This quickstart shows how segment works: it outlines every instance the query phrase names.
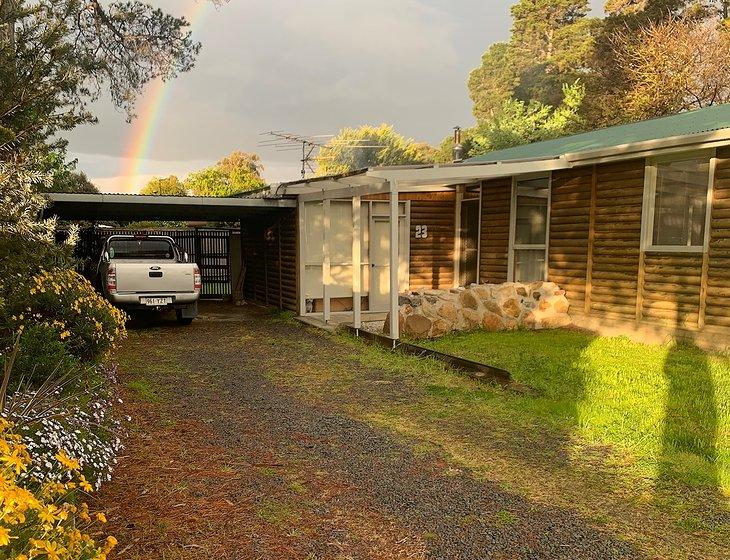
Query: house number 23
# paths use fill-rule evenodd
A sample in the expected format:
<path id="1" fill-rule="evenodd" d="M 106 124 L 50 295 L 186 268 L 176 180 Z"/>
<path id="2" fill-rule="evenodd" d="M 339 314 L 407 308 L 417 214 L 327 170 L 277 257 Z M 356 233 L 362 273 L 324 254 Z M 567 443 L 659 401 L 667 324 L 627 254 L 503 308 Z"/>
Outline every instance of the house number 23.
<path id="1" fill-rule="evenodd" d="M 428 238 L 428 226 L 426 225 L 416 225 L 415 228 L 415 238 L 418 239 L 424 239 Z"/>

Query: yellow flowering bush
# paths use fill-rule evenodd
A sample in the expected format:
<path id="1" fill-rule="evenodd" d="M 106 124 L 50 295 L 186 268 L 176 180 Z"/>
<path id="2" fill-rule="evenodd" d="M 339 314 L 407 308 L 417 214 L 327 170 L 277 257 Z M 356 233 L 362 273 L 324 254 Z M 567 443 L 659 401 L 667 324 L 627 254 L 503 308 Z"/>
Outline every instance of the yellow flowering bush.
<path id="1" fill-rule="evenodd" d="M 0 417 L 0 557 L 15 560 L 30 560 L 36 558 L 51 560 L 104 560 L 117 543 L 116 538 L 108 536 L 103 544 L 98 544 L 87 532 L 95 522 L 102 523 L 107 522 L 104 514 L 100 512 L 92 516 L 86 503 L 76 499 L 84 492 L 89 492 L 93 489 L 79 471 L 79 463 L 61 451 L 54 458 L 70 474 L 70 480 L 64 483 L 56 482 L 39 483 L 20 478 L 30 462 L 30 457 L 19 436 L 13 432 L 13 425 Z"/>
<path id="2" fill-rule="evenodd" d="M 42 270 L 20 285 L 5 302 L 5 313 L 8 323 L 7 327 L 14 331 L 22 330 L 33 324 L 52 329 L 57 333 L 58 339 L 65 344 L 72 355 L 84 360 L 95 360 L 99 358 L 126 334 L 125 326 L 126 315 L 98 294 L 89 281 L 72 269 Z"/>

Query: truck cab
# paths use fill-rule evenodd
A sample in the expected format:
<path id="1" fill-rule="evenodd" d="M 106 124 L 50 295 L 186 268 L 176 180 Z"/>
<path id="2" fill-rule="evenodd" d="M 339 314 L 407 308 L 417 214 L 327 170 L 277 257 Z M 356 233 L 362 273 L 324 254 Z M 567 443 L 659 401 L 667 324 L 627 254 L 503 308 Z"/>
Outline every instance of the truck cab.
<path id="1" fill-rule="evenodd" d="M 108 300 L 116 306 L 126 310 L 139 310 L 143 309 L 161 311 L 171 309 L 175 310 L 178 322 L 188 325 L 197 315 L 197 304 L 202 286 L 200 270 L 197 264 L 189 262 L 188 255 L 177 246 L 173 239 L 167 236 L 149 235 L 112 235 L 104 242 L 97 268 L 97 285 Z"/>

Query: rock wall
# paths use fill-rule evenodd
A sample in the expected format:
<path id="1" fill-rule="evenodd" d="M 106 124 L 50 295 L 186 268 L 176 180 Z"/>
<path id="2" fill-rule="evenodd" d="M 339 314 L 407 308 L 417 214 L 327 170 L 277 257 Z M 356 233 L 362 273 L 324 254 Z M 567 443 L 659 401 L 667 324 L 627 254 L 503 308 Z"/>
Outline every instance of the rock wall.
<path id="1" fill-rule="evenodd" d="M 412 338 L 435 338 L 454 331 L 464 331 L 481 328 L 491 331 L 520 328 L 537 329 L 563 327 L 572 323 L 568 314 L 569 304 L 564 292 L 553 282 L 533 282 L 526 283 L 484 284 L 450 290 L 431 290 L 416 292 L 400 298 L 399 321 L 401 333 Z M 384 326 L 387 335 L 389 325 L 389 317 Z"/>

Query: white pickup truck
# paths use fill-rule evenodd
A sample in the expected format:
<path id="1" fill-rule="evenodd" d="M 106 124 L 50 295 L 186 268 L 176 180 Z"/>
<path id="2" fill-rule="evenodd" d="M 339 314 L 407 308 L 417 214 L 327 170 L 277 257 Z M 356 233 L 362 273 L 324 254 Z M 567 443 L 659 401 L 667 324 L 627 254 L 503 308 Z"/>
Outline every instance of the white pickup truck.
<path id="1" fill-rule="evenodd" d="M 183 252 L 170 237 L 153 235 L 112 235 L 104 243 L 97 268 L 97 284 L 107 299 L 117 306 L 126 310 L 137 310 L 144 309 L 161 311 L 167 309 L 175 309 L 178 322 L 189 325 L 197 315 L 197 304 L 202 286 L 200 270 L 195 263 L 190 263 L 187 253 Z"/>

